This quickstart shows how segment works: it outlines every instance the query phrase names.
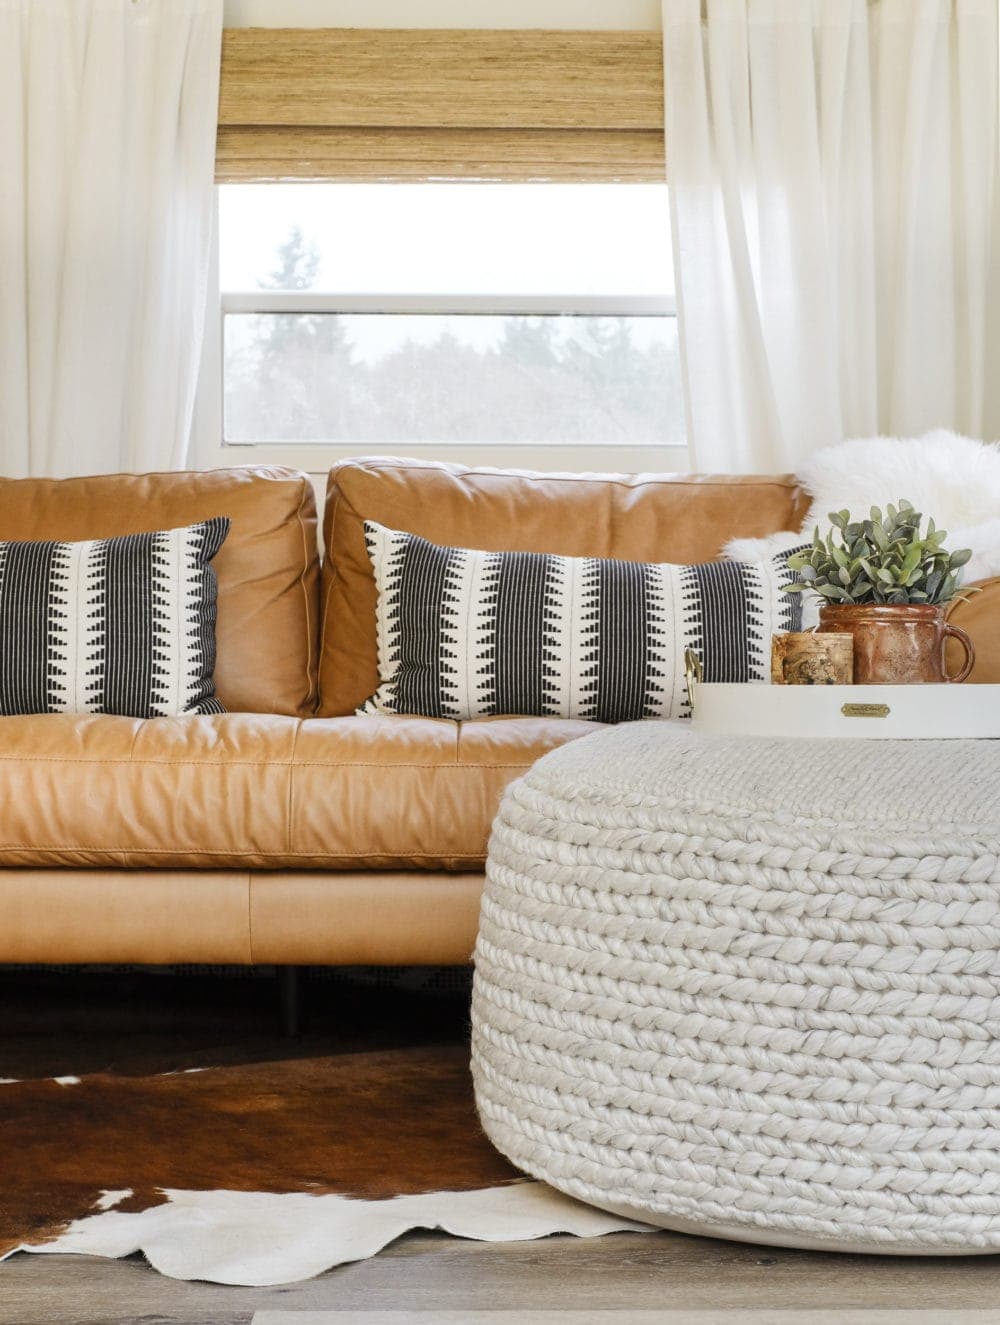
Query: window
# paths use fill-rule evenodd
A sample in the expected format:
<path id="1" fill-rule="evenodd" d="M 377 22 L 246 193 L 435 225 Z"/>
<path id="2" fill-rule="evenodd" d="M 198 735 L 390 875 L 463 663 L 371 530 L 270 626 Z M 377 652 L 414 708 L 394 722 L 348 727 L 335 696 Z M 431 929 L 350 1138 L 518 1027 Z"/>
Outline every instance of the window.
<path id="1" fill-rule="evenodd" d="M 209 357 L 222 381 L 223 463 L 269 458 L 321 470 L 336 456 L 377 452 L 558 468 L 669 468 L 683 465 L 684 436 L 666 185 L 427 183 L 273 184 L 224 185 L 219 188 L 219 331 Z"/>

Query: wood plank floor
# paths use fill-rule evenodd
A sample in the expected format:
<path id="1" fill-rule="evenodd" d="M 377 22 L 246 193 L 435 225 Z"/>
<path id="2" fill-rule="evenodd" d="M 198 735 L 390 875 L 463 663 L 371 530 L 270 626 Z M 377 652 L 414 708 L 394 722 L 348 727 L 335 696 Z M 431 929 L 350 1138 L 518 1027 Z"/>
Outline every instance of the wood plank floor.
<path id="1" fill-rule="evenodd" d="M 249 1325 L 256 1311 L 339 1311 L 362 1317 L 376 1311 L 417 1312 L 514 1310 L 616 1312 L 624 1325 L 639 1310 L 781 1309 L 805 1314 L 824 1309 L 936 1309 L 950 1314 L 979 1307 L 1000 1323 L 1000 1268 L 994 1258 L 923 1260 L 849 1257 L 746 1247 L 664 1233 L 652 1236 L 619 1234 L 588 1241 L 562 1237 L 522 1244 L 480 1244 L 434 1235 L 410 1235 L 369 1261 L 343 1267 L 305 1283 L 270 1289 L 242 1289 L 166 1280 L 136 1258 L 115 1262 L 73 1257 L 16 1256 L 0 1267 L 0 1321 L 5 1325 L 60 1325 L 182 1322 L 186 1325 Z"/>
<path id="2" fill-rule="evenodd" d="M 256 1313 L 268 1313 L 257 1325 L 312 1325 L 306 1313 L 333 1312 L 329 1325 L 355 1320 L 373 1325 L 388 1311 L 393 1325 L 422 1325 L 435 1319 L 563 1324 L 553 1313 L 575 1312 L 580 1322 L 645 1325 L 658 1317 L 667 1325 L 875 1325 L 846 1312 L 876 1312 L 879 1325 L 1000 1325 L 1000 1258 L 896 1259 L 791 1251 L 665 1234 L 581 1240 L 561 1236 L 530 1243 L 482 1244 L 429 1234 L 410 1234 L 370 1261 L 345 1266 L 305 1283 L 270 1289 L 243 1289 L 165 1279 L 136 1257 L 116 1262 L 66 1256 L 18 1255 L 0 1265 L 0 1325 L 250 1325 Z M 391 1045 L 468 1033 L 465 998 L 422 997 L 406 990 L 379 992 L 361 985 L 316 985 L 307 991 L 305 1032 L 299 1041 L 283 1039 L 275 1027 L 274 993 L 267 982 L 129 975 L 87 976 L 0 972 L 4 1033 L 0 1041 L 0 1076 L 59 1075 L 107 1068 L 141 1072 Z"/>
<path id="3" fill-rule="evenodd" d="M 1000 1310 L 960 1312 L 936 1310 L 819 1311 L 803 1314 L 795 1310 L 724 1309 L 657 1309 L 629 1311 L 627 1325 L 797 1325 L 805 1319 L 809 1325 L 999 1325 Z M 252 1325 L 335 1325 L 339 1322 L 362 1319 L 365 1325 L 474 1325 L 477 1321 L 485 1325 L 623 1325 L 623 1312 L 614 1310 L 534 1310 L 530 1308 L 469 1313 L 464 1311 L 418 1312 L 374 1311 L 359 1317 L 349 1312 L 290 1312 L 265 1310 L 254 1315 Z"/>
<path id="4" fill-rule="evenodd" d="M 620 1311 L 526 1310 L 475 1312 L 409 1312 L 379 1311 L 364 1314 L 364 1325 L 474 1325 L 477 1321 L 485 1325 L 622 1325 L 623 1315 Z M 875 1311 L 824 1311 L 806 1314 L 808 1325 L 999 1325 L 1000 1311 Z M 686 1310 L 657 1309 L 633 1311 L 628 1314 L 628 1325 L 796 1325 L 804 1319 L 802 1313 L 792 1310 L 742 1309 Z M 332 1325 L 360 1318 L 349 1312 L 288 1312 L 268 1310 L 255 1314 L 252 1325 Z"/>

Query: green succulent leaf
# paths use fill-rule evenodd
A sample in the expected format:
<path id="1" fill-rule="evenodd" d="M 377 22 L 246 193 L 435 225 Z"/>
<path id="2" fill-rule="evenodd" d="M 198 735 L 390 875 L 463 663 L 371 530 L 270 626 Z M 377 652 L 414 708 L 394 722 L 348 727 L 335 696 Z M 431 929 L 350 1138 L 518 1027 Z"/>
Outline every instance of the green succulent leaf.
<path id="1" fill-rule="evenodd" d="M 922 535 L 923 516 L 905 497 L 884 507 L 871 506 L 868 519 L 854 519 L 848 510 L 829 512 L 829 528 L 814 527 L 810 546 L 788 557 L 787 566 L 798 574 L 798 583 L 788 587 L 790 592 L 808 591 L 822 600 L 840 603 L 944 603 L 955 593 L 962 568 L 972 556 L 968 548 L 950 552 L 944 545 L 947 534 L 929 517 Z"/>
<path id="2" fill-rule="evenodd" d="M 916 569 L 919 565 L 922 559 L 924 550 L 923 543 L 917 539 L 909 548 L 904 555 L 902 563 L 902 570 L 908 574 Z"/>

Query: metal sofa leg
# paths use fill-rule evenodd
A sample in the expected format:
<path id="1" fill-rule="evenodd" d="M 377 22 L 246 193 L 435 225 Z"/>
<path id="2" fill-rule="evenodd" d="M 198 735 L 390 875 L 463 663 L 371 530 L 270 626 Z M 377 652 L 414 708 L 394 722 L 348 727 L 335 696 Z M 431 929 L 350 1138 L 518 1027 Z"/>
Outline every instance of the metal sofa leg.
<path id="1" fill-rule="evenodd" d="M 289 1037 L 297 1037 L 300 1032 L 300 1004 L 301 966 L 283 966 L 278 969 L 281 1026 L 284 1034 Z"/>

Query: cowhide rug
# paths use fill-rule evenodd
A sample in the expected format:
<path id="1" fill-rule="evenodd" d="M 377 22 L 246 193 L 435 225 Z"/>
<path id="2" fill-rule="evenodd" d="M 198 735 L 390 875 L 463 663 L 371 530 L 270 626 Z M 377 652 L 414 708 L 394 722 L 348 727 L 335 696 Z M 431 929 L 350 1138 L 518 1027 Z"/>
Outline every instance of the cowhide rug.
<path id="1" fill-rule="evenodd" d="M 521 1176 L 489 1144 L 477 1123 L 465 1047 L 451 1046 L 207 1069 L 152 1077 L 97 1075 L 0 1083 L 0 1259 L 18 1251 L 79 1253 L 118 1258 L 141 1250 L 156 1269 L 172 1277 L 260 1287 L 307 1278 L 346 1261 L 369 1257 L 410 1228 L 438 1228 L 459 1236 L 499 1241 L 535 1238 L 559 1231 L 585 1236 L 646 1227 L 602 1213 Z"/>

